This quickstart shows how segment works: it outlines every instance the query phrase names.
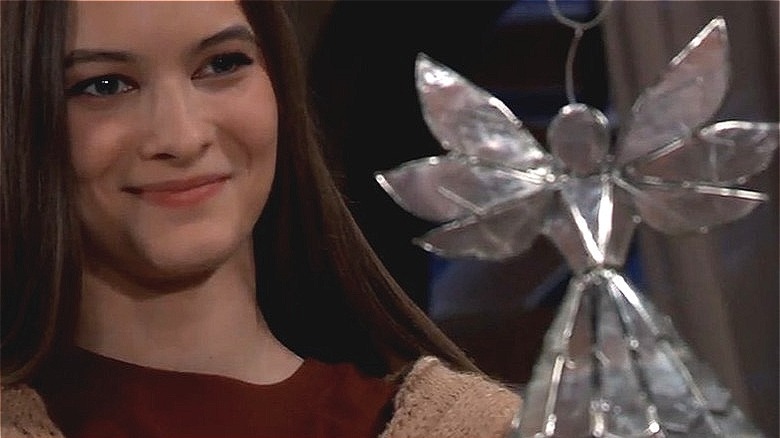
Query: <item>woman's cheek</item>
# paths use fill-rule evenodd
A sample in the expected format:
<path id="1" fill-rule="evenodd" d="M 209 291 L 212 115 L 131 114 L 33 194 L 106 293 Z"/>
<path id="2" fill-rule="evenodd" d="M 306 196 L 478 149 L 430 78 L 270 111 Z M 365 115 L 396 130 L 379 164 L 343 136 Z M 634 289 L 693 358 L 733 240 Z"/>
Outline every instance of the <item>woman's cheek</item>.
<path id="1" fill-rule="evenodd" d="M 118 165 L 122 161 L 122 155 L 127 152 L 133 140 L 129 138 L 131 129 L 130 121 L 126 118 L 108 117 L 92 112 L 74 110 L 69 115 L 69 128 L 71 160 L 77 177 L 83 181 L 106 174 L 111 168 Z"/>

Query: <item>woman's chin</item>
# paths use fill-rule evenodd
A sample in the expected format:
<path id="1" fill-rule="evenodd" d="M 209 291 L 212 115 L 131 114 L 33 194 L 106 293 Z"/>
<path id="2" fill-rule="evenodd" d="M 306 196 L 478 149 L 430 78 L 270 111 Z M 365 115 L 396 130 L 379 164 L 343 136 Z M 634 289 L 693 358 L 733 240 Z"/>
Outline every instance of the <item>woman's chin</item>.
<path id="1" fill-rule="evenodd" d="M 201 240 L 197 242 L 193 238 L 189 241 L 164 244 L 158 244 L 147 246 L 143 259 L 145 267 L 140 271 L 146 271 L 144 277 L 149 281 L 156 283 L 196 283 L 206 280 L 214 273 L 222 269 L 247 265 L 251 265 L 251 251 L 243 251 L 244 247 L 241 243 L 229 242 L 218 240 L 210 242 Z"/>

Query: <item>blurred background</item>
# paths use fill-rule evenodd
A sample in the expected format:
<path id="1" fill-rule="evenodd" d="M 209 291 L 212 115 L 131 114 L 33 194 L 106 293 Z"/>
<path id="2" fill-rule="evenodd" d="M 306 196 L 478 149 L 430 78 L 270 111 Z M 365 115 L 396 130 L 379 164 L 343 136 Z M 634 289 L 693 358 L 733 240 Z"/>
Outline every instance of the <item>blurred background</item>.
<path id="1" fill-rule="evenodd" d="M 486 1 L 295 1 L 288 4 L 300 33 L 308 64 L 313 102 L 317 110 L 328 157 L 358 223 L 384 263 L 408 293 L 488 374 L 521 387 L 528 379 L 570 274 L 557 250 L 541 237 L 529 251 L 504 262 L 440 259 L 413 245 L 410 240 L 438 225 L 415 218 L 396 205 L 374 180 L 373 174 L 417 158 L 443 153 L 422 119 L 414 83 L 414 59 L 422 51 L 502 99 L 544 145 L 546 125 L 566 101 L 563 69 L 572 31 L 554 20 L 546 0 Z M 778 304 L 780 276 L 778 269 L 778 155 L 769 169 L 747 184 L 768 194 L 771 200 L 743 219 L 699 235 L 668 237 L 643 226 L 636 233 L 626 270 L 630 277 L 672 320 L 696 353 L 714 369 L 742 409 L 770 437 L 778 437 Z M 778 1 L 628 1 L 614 1 L 602 25 L 587 31 L 576 55 L 574 77 L 577 100 L 604 111 L 615 131 L 641 90 L 653 83 L 672 57 L 716 15 L 726 18 L 731 49 L 732 87 L 715 120 L 778 121 Z M 595 16 L 603 3 L 590 0 L 559 1 L 560 9 L 569 17 L 583 22 Z"/>

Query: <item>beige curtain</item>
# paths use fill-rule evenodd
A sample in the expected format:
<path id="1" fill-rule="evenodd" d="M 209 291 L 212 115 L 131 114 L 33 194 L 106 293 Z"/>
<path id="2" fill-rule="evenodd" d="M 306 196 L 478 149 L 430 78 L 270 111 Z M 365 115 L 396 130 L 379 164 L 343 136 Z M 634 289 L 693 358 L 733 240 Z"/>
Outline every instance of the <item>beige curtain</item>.
<path id="1" fill-rule="evenodd" d="M 639 247 L 649 295 L 673 320 L 678 329 L 702 359 L 708 362 L 732 392 L 733 397 L 749 417 L 770 436 L 778 436 L 778 268 L 778 167 L 776 158 L 770 169 L 748 183 L 770 195 L 771 200 L 746 218 L 716 229 L 705 235 L 668 237 L 643 227 L 639 233 Z M 671 58 L 712 18 L 722 15 L 726 20 L 731 50 L 731 89 L 716 120 L 733 119 L 776 122 L 778 118 L 778 7 L 777 1 L 615 1 L 604 24 L 604 31 L 613 102 L 617 114 L 625 114 L 643 88 L 653 83 Z"/>

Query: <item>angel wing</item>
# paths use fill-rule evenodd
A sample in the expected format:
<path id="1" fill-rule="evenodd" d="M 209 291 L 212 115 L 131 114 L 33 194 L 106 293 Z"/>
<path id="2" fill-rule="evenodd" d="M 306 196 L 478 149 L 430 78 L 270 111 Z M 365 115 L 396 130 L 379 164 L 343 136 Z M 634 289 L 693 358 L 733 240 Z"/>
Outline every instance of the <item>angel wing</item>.
<path id="1" fill-rule="evenodd" d="M 503 103 L 488 92 L 474 85 L 454 71 L 421 53 L 416 60 L 416 84 L 424 117 L 432 133 L 448 153 L 442 156 L 424 158 L 406 163 L 394 169 L 375 174 L 377 181 L 397 203 L 411 213 L 428 220 L 447 223 L 418 239 L 416 243 L 429 251 L 452 257 L 465 256 L 495 259 L 520 253 L 530 246 L 540 229 L 542 216 L 552 196 L 550 184 L 555 177 L 554 159 L 539 144 L 533 136 Z M 507 215 L 513 216 L 514 220 L 505 220 Z"/>
<path id="2" fill-rule="evenodd" d="M 778 145 L 777 124 L 730 121 L 718 123 L 699 129 L 719 108 L 728 87 L 728 44 L 725 21 L 716 17 L 672 60 L 658 82 L 646 90 L 635 102 L 625 130 L 618 142 L 615 161 L 617 166 L 622 167 L 617 183 L 632 195 L 637 210 L 643 221 L 662 232 L 673 234 L 703 230 L 744 217 L 767 198 L 757 191 L 739 188 L 750 176 L 766 169 Z"/>
<path id="3" fill-rule="evenodd" d="M 751 176 L 761 172 L 768 167 L 778 146 L 778 124 L 737 121 L 724 121 L 705 127 L 692 137 L 676 141 L 628 165 L 623 172 L 624 187 L 632 193 L 640 216 L 649 225 L 661 231 L 671 234 L 705 230 L 711 227 L 736 220 L 746 215 L 767 199 L 765 194 L 749 189 L 740 188 Z"/>
<path id="4" fill-rule="evenodd" d="M 646 89 L 635 102 L 627 119 L 617 144 L 616 165 L 621 166 L 675 141 L 687 137 L 711 118 L 719 108 L 727 90 L 729 78 L 728 45 L 725 20 L 719 17 L 714 19 L 699 32 L 678 55 L 672 59 L 656 84 Z"/>

